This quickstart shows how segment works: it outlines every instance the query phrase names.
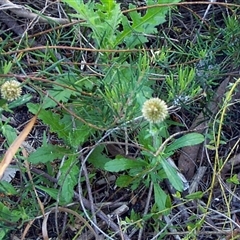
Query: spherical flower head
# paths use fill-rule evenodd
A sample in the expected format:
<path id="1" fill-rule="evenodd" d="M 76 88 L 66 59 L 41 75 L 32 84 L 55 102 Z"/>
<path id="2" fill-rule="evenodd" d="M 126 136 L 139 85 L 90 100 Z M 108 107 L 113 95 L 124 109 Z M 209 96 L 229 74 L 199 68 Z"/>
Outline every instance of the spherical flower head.
<path id="1" fill-rule="evenodd" d="M 21 93 L 22 93 L 22 89 L 19 82 L 15 80 L 10 80 L 8 81 L 7 81 L 3 84 L 2 85 L 0 89 L 2 98 L 8 100 L 8 101 L 12 101 L 20 97 Z"/>
<path id="2" fill-rule="evenodd" d="M 158 123 L 164 121 L 168 114 L 167 106 L 165 102 L 162 100 L 158 98 L 152 98 L 148 100 L 143 104 L 142 111 L 143 117 L 148 121 L 152 123 Z"/>

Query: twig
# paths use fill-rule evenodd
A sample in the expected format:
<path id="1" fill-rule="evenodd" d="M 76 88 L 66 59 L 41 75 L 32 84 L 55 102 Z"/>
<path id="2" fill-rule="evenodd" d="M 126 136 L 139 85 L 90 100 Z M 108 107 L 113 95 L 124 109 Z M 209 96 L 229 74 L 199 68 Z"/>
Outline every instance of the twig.
<path id="1" fill-rule="evenodd" d="M 181 211 L 181 216 L 184 221 L 186 221 L 189 217 L 189 215 L 187 211 L 187 207 L 183 205 L 183 201 L 182 200 L 175 197 L 174 198 L 174 194 L 176 194 L 176 190 L 172 187 L 172 185 L 168 179 L 165 179 L 164 181 L 167 186 L 167 187 L 173 198 L 176 203 L 177 207 L 179 210 L 180 213 Z"/>
<path id="2" fill-rule="evenodd" d="M 48 218 L 51 212 L 55 211 L 66 212 L 73 215 L 79 219 L 79 220 L 85 224 L 94 235 L 97 240 L 98 238 L 98 237 L 91 226 L 89 224 L 81 215 L 74 211 L 68 208 L 64 207 L 58 207 L 56 208 L 56 207 L 52 209 L 52 210 L 45 214 L 44 220 L 43 221 L 42 228 L 47 234 L 47 224 Z M 48 238 L 43 238 L 47 240 L 50 238 L 46 237 Z"/>
<path id="3" fill-rule="evenodd" d="M 205 20 L 208 13 L 212 5 L 213 4 L 209 4 L 206 10 L 202 19 L 201 24 L 196 34 L 195 35 L 194 40 L 193 38 L 193 43 L 195 43 L 199 33 L 200 33 L 201 29 L 202 29 L 202 25 Z M 216 2 L 216 0 L 210 0 L 210 3 Z"/>
<path id="4" fill-rule="evenodd" d="M 50 20 L 55 22 L 59 24 L 65 24 L 71 22 L 67 19 L 63 18 L 58 18 L 46 16 L 41 16 L 37 14 L 31 12 L 26 8 L 23 6 L 15 4 L 8 0 L 0 0 L 0 6 L 0 10 L 9 10 L 17 15 L 17 16 L 29 19 L 34 19 L 38 18 L 38 20 L 39 22 L 48 23 L 49 21 Z"/>
<path id="5" fill-rule="evenodd" d="M 197 187 L 202 179 L 207 169 L 207 167 L 203 166 L 201 167 L 199 167 L 196 174 L 195 175 L 191 184 L 189 188 L 189 194 L 190 194 L 196 191 Z"/>
<path id="6" fill-rule="evenodd" d="M 178 161 L 178 167 L 188 180 L 192 178 L 194 174 L 195 168 L 195 163 L 197 162 L 197 158 L 201 144 L 200 144 L 188 147 L 184 147 Z M 228 76 L 220 85 L 217 90 L 216 94 L 213 100 L 209 103 L 207 107 L 208 111 L 212 113 L 212 117 L 216 114 L 218 110 L 223 97 L 230 79 Z M 190 128 L 190 129 L 194 129 L 198 131 L 200 133 L 202 133 L 204 129 L 208 128 L 208 120 L 206 120 L 205 115 L 203 110 L 197 117 L 192 124 Z"/>
<path id="7" fill-rule="evenodd" d="M 168 216 L 164 216 L 164 219 L 168 226 L 168 230 L 169 229 L 171 233 L 176 233 L 177 232 L 176 227 L 175 229 L 171 221 L 171 220 Z M 180 236 L 178 234 L 174 234 L 173 237 L 177 240 L 181 240 Z"/>
<path id="8" fill-rule="evenodd" d="M 160 230 L 162 231 L 160 231 L 152 238 L 150 239 L 153 240 L 158 239 L 159 235 L 160 237 L 163 232 L 164 234 L 164 232 L 168 227 L 180 213 L 179 211 L 178 213 L 174 215 L 172 219 L 168 219 L 167 224 Z"/>
<path id="9" fill-rule="evenodd" d="M 91 210 L 93 222 L 94 222 L 96 226 L 97 224 L 97 220 L 95 211 L 94 207 L 94 203 L 92 195 L 92 192 L 89 179 L 87 170 L 86 165 L 84 162 L 82 163 L 83 171 L 85 178 L 87 189 L 89 200 L 91 206 Z M 98 234 L 98 229 L 96 228 L 94 228 L 96 233 Z"/>
<path id="10" fill-rule="evenodd" d="M 152 196 L 153 187 L 153 183 L 152 180 L 149 188 L 148 196 L 146 201 L 146 205 L 143 213 L 143 216 L 147 214 L 148 212 L 149 207 L 151 198 Z M 142 236 L 144 228 L 142 227 L 139 232 L 138 236 L 138 240 L 141 240 L 142 238 Z"/>
<path id="11" fill-rule="evenodd" d="M 119 227 L 104 213 L 100 210 L 94 206 L 94 210 L 96 211 L 97 216 L 107 223 L 115 232 L 115 233 L 119 234 Z M 83 210 L 86 216 L 89 217 L 87 212 L 86 212 L 84 207 L 88 208 L 86 209 L 91 209 L 91 203 L 85 198 L 80 194 L 77 194 L 75 191 L 75 196 L 80 202 L 83 208 Z M 98 227 L 98 229 L 103 235 L 107 237 L 107 239 L 114 240 L 114 239 L 110 237 L 104 232 L 100 229 Z M 124 234 L 124 239 L 126 240 L 130 240 L 129 236 L 126 234 Z M 96 225 L 95 227 L 97 227 Z"/>
<path id="12" fill-rule="evenodd" d="M 224 166 L 222 170 L 221 175 L 223 176 L 233 167 L 239 164 L 240 162 L 240 154 L 238 154 L 236 155 L 229 160 Z"/>
<path id="13" fill-rule="evenodd" d="M 117 232 L 117 233 L 119 232 L 119 228 L 118 227 L 105 213 L 100 210 L 95 206 L 93 206 L 97 216 L 105 222 L 107 223 L 107 225 L 111 227 L 113 231 Z M 75 192 L 74 191 L 74 195 L 75 199 L 80 200 L 81 204 L 83 207 L 88 209 L 91 210 L 91 203 L 79 193 Z M 30 170 L 38 174 L 40 174 L 54 183 L 57 183 L 57 179 L 52 177 L 46 173 L 38 169 L 33 168 L 33 169 Z M 108 237 L 100 228 L 100 232 L 111 240 L 115 240 L 113 239 Z M 129 240 L 131 239 L 127 236 L 129 235 L 124 234 L 124 238 L 125 240 Z"/>
<path id="14" fill-rule="evenodd" d="M 10 29 L 19 36 L 22 36 L 24 34 L 24 30 L 17 22 L 13 17 L 3 11 L 0 10 L 0 21 L 6 24 L 9 29 Z"/>

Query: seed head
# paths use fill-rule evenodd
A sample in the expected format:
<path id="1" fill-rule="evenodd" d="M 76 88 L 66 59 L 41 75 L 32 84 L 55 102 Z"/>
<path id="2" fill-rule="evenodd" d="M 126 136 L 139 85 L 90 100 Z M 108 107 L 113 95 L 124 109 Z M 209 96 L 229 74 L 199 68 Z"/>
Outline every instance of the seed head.
<path id="1" fill-rule="evenodd" d="M 8 101 L 12 101 L 20 97 L 21 93 L 22 93 L 22 89 L 19 82 L 15 80 L 9 80 L 2 84 L 2 86 L 0 88 L 2 98 L 8 100 Z"/>
<path id="2" fill-rule="evenodd" d="M 168 114 L 167 106 L 165 102 L 162 100 L 158 98 L 152 98 L 148 100 L 143 104 L 142 111 L 143 117 L 148 121 L 154 123 L 158 123 L 164 121 Z"/>

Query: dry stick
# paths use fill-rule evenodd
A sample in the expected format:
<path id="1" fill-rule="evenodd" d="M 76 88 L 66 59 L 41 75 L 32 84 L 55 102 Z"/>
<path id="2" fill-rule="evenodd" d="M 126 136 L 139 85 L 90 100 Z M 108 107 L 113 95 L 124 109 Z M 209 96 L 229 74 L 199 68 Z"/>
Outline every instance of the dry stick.
<path id="1" fill-rule="evenodd" d="M 217 170 L 219 174 L 220 172 L 222 179 L 228 171 L 236 165 L 240 163 L 240 154 L 238 154 L 231 158 L 230 157 L 234 152 L 234 151 L 239 144 L 240 140 L 239 137 L 238 139 L 230 149 L 229 153 L 228 151 L 228 156 L 225 158 L 221 168 Z M 234 105 L 234 103 L 239 102 L 240 94 L 240 89 L 239 84 L 236 92 L 232 97 L 232 104 L 229 104 L 229 106 Z M 209 164 L 213 169 L 212 163 L 209 159 L 209 157 L 207 158 L 209 161 L 208 160 Z M 207 156 L 208 154 L 205 148 L 205 155 Z M 228 111 L 230 111 L 229 109 Z"/>
<path id="2" fill-rule="evenodd" d="M 45 234 L 47 234 L 47 224 L 48 218 L 51 212 L 52 214 L 52 212 L 57 210 L 61 212 L 66 212 L 71 214 L 77 217 L 81 222 L 85 224 L 94 235 L 97 240 L 98 238 L 96 237 L 98 237 L 91 226 L 90 225 L 81 215 L 74 211 L 65 207 L 57 207 L 57 209 L 53 208 L 52 210 L 45 214 L 44 221 L 43 219 L 42 229 Z M 44 240 L 46 239 L 46 240 L 50 239 L 48 237 L 44 237 Z"/>
<path id="3" fill-rule="evenodd" d="M 237 222 L 232 219 L 225 214 L 220 212 L 220 211 L 210 208 L 209 209 L 209 210 L 217 214 L 217 215 L 221 215 L 220 216 L 225 218 L 239 229 L 240 229 L 240 227 L 239 222 Z"/>
<path id="4" fill-rule="evenodd" d="M 82 122 L 87 125 L 93 128 L 99 130 L 103 130 L 101 131 L 105 130 L 105 129 L 94 125 L 90 123 L 89 123 L 82 118 L 77 115 L 66 107 L 65 106 L 65 105 L 59 102 L 52 97 L 48 94 L 48 91 L 44 91 L 40 88 L 35 86 L 36 88 L 46 96 L 52 100 L 56 103 L 73 117 L 74 117 Z"/>
<path id="5" fill-rule="evenodd" d="M 240 163 L 240 154 L 238 154 L 236 155 L 229 160 L 224 166 L 222 170 L 221 175 L 223 176 L 232 168 Z"/>
<path id="6" fill-rule="evenodd" d="M 111 134 L 116 131 L 121 129 L 121 128 L 125 126 L 129 123 L 137 121 L 140 119 L 142 119 L 142 116 L 141 116 L 129 121 L 128 121 L 120 126 L 121 127 L 116 127 L 108 130 L 105 134 L 95 145 L 96 146 L 97 146 L 106 138 Z M 89 219 L 89 220 L 91 219 L 86 211 L 84 207 L 85 207 L 84 199 L 82 196 L 82 187 L 79 180 L 79 182 L 78 187 L 79 194 L 78 198 L 84 212 Z M 98 215 L 101 219 L 105 221 L 119 234 L 121 234 L 117 225 L 109 218 L 105 218 L 106 215 L 104 215 L 100 214 L 102 215 Z M 85 164 L 92 152 L 93 152 L 94 148 L 92 148 L 89 152 L 85 158 L 82 162 L 82 163 L 79 174 L 79 179 L 80 179 L 83 168 Z M 94 211 L 97 211 L 98 214 L 102 211 L 98 209 L 89 202 L 87 203 L 90 203 L 89 208 L 90 210 L 93 206 L 94 207 Z M 123 234 L 125 240 L 130 240 L 130 238 L 127 234 Z M 105 233 L 99 229 L 101 233 L 109 238 L 109 236 Z M 95 224 L 93 221 L 92 223 L 95 225 Z M 95 227 L 97 227 L 96 225 Z M 110 239 L 112 239 L 111 237 Z"/>
<path id="7" fill-rule="evenodd" d="M 213 235 L 224 235 L 224 236 L 233 232 L 230 230 L 224 230 L 212 231 L 208 230 L 210 231 L 201 231 L 201 233 L 204 237 L 204 235 L 206 236 L 215 234 Z M 173 233 L 168 233 L 165 235 L 172 236 L 173 236 L 177 234 L 178 235 L 188 235 L 189 233 L 189 231 L 177 231 Z M 225 238 L 220 238 L 218 239 L 222 239 L 226 240 Z M 154 240 L 156 239 L 155 237 Z M 184 239 L 186 238 L 181 238 Z M 153 240 L 152 238 L 151 240 Z"/>
<path id="8" fill-rule="evenodd" d="M 60 186 L 57 197 L 56 202 L 56 207 L 58 208 L 60 200 L 60 192 L 64 191 L 63 190 L 63 184 L 66 180 L 67 182 L 67 176 L 71 170 L 73 166 L 73 164 L 71 164 L 68 169 L 68 170 L 65 174 L 64 179 L 63 177 L 63 182 Z M 59 170 L 56 177 L 57 181 L 59 181 L 59 177 L 62 175 L 60 170 L 64 164 L 64 163 L 66 160 L 66 155 L 64 155 L 61 160 L 61 162 L 59 166 Z M 57 211 L 55 211 L 55 222 L 56 232 L 59 237 L 60 234 L 58 224 L 58 218 Z M 57 184 L 56 184 L 52 187 L 57 188 Z"/>
<path id="9" fill-rule="evenodd" d="M 20 42 L 21 41 L 25 34 L 27 32 L 29 27 L 28 28 L 24 30 L 17 22 L 12 16 L 10 16 L 3 11 L 0 11 L 0 21 L 4 23 L 14 32 L 21 38 Z M 39 44 L 34 40 L 32 44 L 32 46 L 42 46 Z M 59 59 L 64 58 L 59 55 L 58 59 L 59 57 Z M 45 53 L 45 50 L 39 50 L 41 51 Z"/>
<path id="10" fill-rule="evenodd" d="M 97 239 L 98 239 L 98 235 L 94 232 L 94 230 L 91 226 L 81 215 L 74 211 L 65 207 L 58 207 L 59 212 L 60 211 L 67 212 L 71 214 L 76 216 L 77 217 L 86 224 L 86 225 L 95 237 Z"/>
<path id="11" fill-rule="evenodd" d="M 99 217 L 109 225 L 115 232 L 119 234 L 120 233 L 119 228 L 107 215 L 100 210 L 94 206 L 94 210 L 95 210 L 98 217 Z M 89 209 L 91 209 L 91 203 L 85 198 L 80 194 L 75 193 L 75 197 L 77 197 L 84 206 L 85 207 Z M 130 240 L 129 236 L 126 234 L 124 234 L 124 239 L 126 240 Z M 105 236 L 107 235 L 105 233 L 101 231 Z M 108 235 L 107 237 L 109 238 Z M 112 239 L 111 237 L 110 239 Z"/>
<path id="12" fill-rule="evenodd" d="M 168 228 L 171 233 L 176 233 L 173 235 L 173 239 L 174 238 L 177 240 L 181 240 L 180 236 L 177 234 L 176 235 L 177 230 L 176 229 L 172 223 L 170 218 L 168 217 L 170 216 L 163 216 L 165 221 L 169 227 Z"/>
<path id="13" fill-rule="evenodd" d="M 96 234 L 98 234 L 98 230 L 95 226 L 96 225 L 97 227 L 97 220 L 95 211 L 94 207 L 94 203 L 91 189 L 90 185 L 89 176 L 88 178 L 88 173 L 85 162 L 84 163 L 84 159 L 83 158 L 82 165 L 83 171 L 85 178 L 87 189 L 89 200 L 89 201 L 91 205 L 91 210 L 93 222 L 95 223 L 94 227 L 94 231 L 95 229 Z"/>
<path id="14" fill-rule="evenodd" d="M 178 166 L 180 170 L 185 176 L 187 179 L 191 179 L 193 177 L 195 169 L 195 163 L 196 165 L 199 149 L 203 145 L 199 144 L 192 146 L 188 147 L 184 147 L 178 161 Z M 224 95 L 228 85 L 230 78 L 228 77 L 221 83 L 217 90 L 216 94 L 214 98 L 209 104 L 207 109 L 212 113 L 213 117 L 217 112 L 219 108 L 222 99 Z M 203 133 L 204 129 L 208 128 L 207 127 L 208 122 L 205 118 L 204 112 L 201 112 L 194 121 L 190 128 L 190 129 L 194 129 L 198 131 L 199 133 Z"/>
<path id="15" fill-rule="evenodd" d="M 63 45 L 63 46 L 56 45 L 53 45 L 49 46 L 40 46 L 27 48 L 19 50 L 15 50 L 1 53 L 3 55 L 11 55 L 17 53 L 32 52 L 36 50 L 49 49 L 60 49 L 71 50 L 82 51 L 97 52 L 118 53 L 129 53 L 129 52 L 133 53 L 137 52 L 141 52 L 144 50 L 140 49 L 96 49 L 80 47 L 68 46 Z M 145 49 L 146 52 L 149 49 Z"/>
<path id="16" fill-rule="evenodd" d="M 44 221 L 45 219 L 45 211 L 44 206 L 39 197 L 34 184 L 32 176 L 30 171 L 30 167 L 28 161 L 26 160 L 24 161 L 27 173 L 31 184 L 33 189 L 38 202 L 39 206 L 44 217 Z M 46 232 L 44 228 L 42 232 L 44 239 L 48 239 L 48 235 L 47 230 Z M 24 147 L 22 151 L 24 157 L 27 158 L 28 156 L 28 152 Z M 33 221 L 32 220 L 28 226 L 30 227 L 32 225 Z"/>
<path id="17" fill-rule="evenodd" d="M 71 22 L 67 19 L 61 18 L 57 18 L 46 16 L 42 17 L 37 14 L 33 13 L 28 10 L 23 6 L 15 4 L 8 0 L 0 0 L 1 7 L 0 10 L 9 10 L 21 17 L 28 18 L 32 19 L 39 18 L 39 21 L 42 22 L 48 23 L 49 19 L 50 20 L 54 21 L 60 24 L 65 24 Z M 134 11 L 146 10 L 147 9 L 159 7 L 169 7 L 185 5 L 189 5 L 194 4 L 194 5 L 199 4 L 218 5 L 228 7 L 238 7 L 240 6 L 236 4 L 226 3 L 212 2 L 208 3 L 201 1 L 197 1 L 199 2 L 184 2 L 178 3 L 156 4 L 148 6 L 141 7 L 130 9 L 121 12 L 124 14 Z M 74 21 L 76 20 L 71 20 Z"/>
<path id="18" fill-rule="evenodd" d="M 0 10 L 9 10 L 17 15 L 17 16 L 29 19 L 34 19 L 38 18 L 38 19 L 40 22 L 49 23 L 49 20 L 51 20 L 58 23 L 59 24 L 64 24 L 69 23 L 69 20 L 67 19 L 62 18 L 58 18 L 46 16 L 43 17 L 37 14 L 33 13 L 23 6 L 15 4 L 8 0 L 0 0 L 0 6 Z"/>
<path id="19" fill-rule="evenodd" d="M 30 172 L 30 168 L 29 164 L 27 160 L 24 161 L 26 170 L 31 184 L 38 202 L 40 209 L 43 215 L 45 215 L 45 211 L 44 206 L 39 197 L 33 181 L 33 179 Z M 26 151 L 27 152 L 24 148 L 23 150 L 23 156 L 27 158 L 28 153 L 27 155 Z"/>
<path id="20" fill-rule="evenodd" d="M 152 180 L 149 188 L 149 190 L 148 195 L 145 208 L 143 214 L 143 216 L 147 214 L 148 212 L 149 207 L 152 194 L 153 188 L 153 183 Z M 138 240 L 141 240 L 142 238 L 142 236 L 144 228 L 143 226 L 142 228 L 140 228 L 138 236 Z"/>
<path id="21" fill-rule="evenodd" d="M 236 201 L 237 199 L 239 203 L 240 201 L 240 196 L 239 198 L 238 194 L 234 193 L 228 185 L 219 177 L 218 179 L 221 184 L 223 185 L 224 189 L 226 189 L 226 190 L 229 194 L 235 198 L 236 198 Z"/>
<path id="22" fill-rule="evenodd" d="M 197 188 L 205 173 L 207 169 L 207 167 L 201 166 L 203 167 L 199 167 L 196 174 L 195 175 L 191 184 L 189 188 L 189 189 L 188 193 L 190 194 L 195 192 Z"/>
<path id="23" fill-rule="evenodd" d="M 173 219 L 169 219 L 169 217 L 166 222 L 167 224 L 160 230 L 162 231 L 160 231 L 152 238 L 149 240 L 153 240 L 158 239 L 159 235 L 160 237 L 163 232 L 164 234 L 164 232 L 168 227 L 180 213 L 180 212 L 176 213 L 172 218 Z"/>
<path id="24" fill-rule="evenodd" d="M 237 4 L 232 3 L 216 2 L 209 2 L 209 3 L 205 1 L 191 1 L 193 2 L 188 2 L 172 3 L 156 4 L 134 8 L 128 9 L 121 12 L 124 14 L 137 11 L 145 10 L 153 8 L 162 7 L 170 7 L 179 6 L 192 5 L 196 5 L 200 4 L 205 5 L 203 4 L 207 5 L 211 4 L 212 5 L 216 5 L 223 6 L 227 8 L 234 7 L 239 8 L 239 5 Z"/>
<path id="25" fill-rule="evenodd" d="M 79 174 L 78 190 L 79 194 L 77 200 L 78 198 L 78 202 L 79 201 L 84 213 L 90 221 L 94 226 L 95 229 L 98 229 L 98 232 L 101 232 L 105 237 L 109 238 L 110 237 L 97 226 L 95 221 L 92 221 L 91 217 L 90 217 L 85 208 L 86 208 L 86 206 L 85 204 L 89 204 L 87 206 L 87 208 L 91 210 L 92 214 L 96 215 L 95 214 L 95 210 L 97 212 L 101 211 L 95 207 L 93 203 L 86 199 L 89 202 L 85 203 L 84 203 L 84 199 L 85 200 L 82 195 L 83 195 L 83 190 L 82 188 L 80 179 L 82 174 L 83 169 L 85 165 L 86 160 L 88 159 L 88 154 L 87 156 L 82 162 Z M 117 224 L 115 229 L 114 227 L 114 229 L 119 235 L 119 230 Z M 108 224 L 109 225 L 110 218 L 106 216 L 106 221 Z M 113 240 L 112 238 L 109 239 Z M 91 151 L 90 152 L 91 154 Z"/>
<path id="26" fill-rule="evenodd" d="M 22 234 L 21 239 L 22 240 L 26 239 L 26 236 L 29 230 L 33 223 L 34 223 L 35 219 L 34 220 L 30 220 L 24 230 Z"/>
<path id="27" fill-rule="evenodd" d="M 193 40 L 193 43 L 195 43 L 199 33 L 200 33 L 201 29 L 202 29 L 202 25 L 205 20 L 208 13 L 212 5 L 210 4 L 209 4 L 206 10 L 202 19 L 201 24 L 198 30 L 196 35 L 195 36 Z M 216 1 L 214 0 L 210 0 L 211 3 Z"/>
<path id="28" fill-rule="evenodd" d="M 95 212 L 96 210 L 96 215 L 105 222 L 106 222 L 107 225 L 111 227 L 113 231 L 119 232 L 119 228 L 118 227 L 105 213 L 100 210 L 95 205 L 94 208 Z M 91 210 L 91 206 L 92 206 L 90 202 L 79 193 L 75 192 L 74 191 L 74 196 L 77 200 L 81 199 L 82 204 L 83 202 L 84 207 L 90 210 Z M 54 183 L 56 183 L 58 182 L 56 178 L 52 177 L 43 171 L 35 168 L 33 168 L 30 170 L 37 174 L 44 176 L 47 179 Z M 125 234 L 124 235 L 125 240 L 130 240 L 129 236 Z"/>
<path id="29" fill-rule="evenodd" d="M 19 36 L 22 36 L 24 34 L 24 30 L 23 29 L 17 22 L 14 18 L 3 11 L 0 11 L 0 21 L 7 25 L 8 28 L 10 29 Z"/>
<path id="30" fill-rule="evenodd" d="M 173 196 L 176 194 L 176 190 L 174 189 L 172 185 L 168 179 L 165 179 L 164 181 L 167 186 L 168 190 L 171 194 L 171 195 L 176 203 L 177 207 L 179 210 L 180 213 L 181 211 L 181 216 L 184 221 L 186 221 L 189 217 L 189 215 L 187 211 L 187 207 L 185 206 L 184 205 L 182 200 Z"/>

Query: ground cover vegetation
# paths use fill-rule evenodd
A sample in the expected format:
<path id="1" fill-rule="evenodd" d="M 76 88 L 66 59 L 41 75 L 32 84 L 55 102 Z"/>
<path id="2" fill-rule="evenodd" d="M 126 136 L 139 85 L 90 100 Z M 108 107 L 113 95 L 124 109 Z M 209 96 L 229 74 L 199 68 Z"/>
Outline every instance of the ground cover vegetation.
<path id="1" fill-rule="evenodd" d="M 221 2 L 209 1 L 197 2 L 170 0 L 122 1 L 109 0 L 91 1 L 43 1 L 33 2 L 0 0 L 0 130 L 0 239 L 185 239 L 239 239 L 240 234 L 239 213 L 239 138 L 240 133 L 239 118 L 240 77 L 239 70 L 240 58 L 239 51 L 240 45 L 239 0 Z"/>

